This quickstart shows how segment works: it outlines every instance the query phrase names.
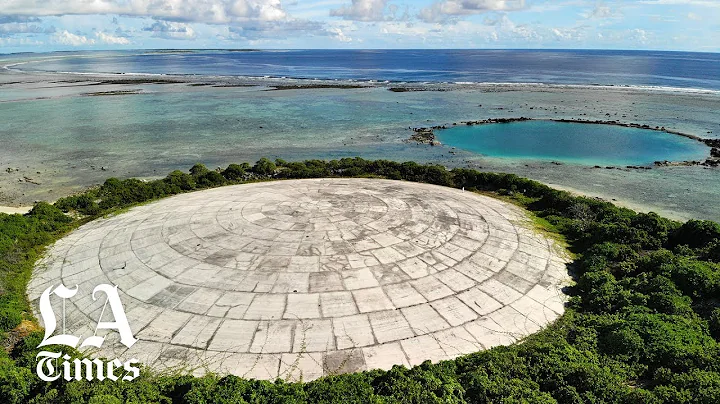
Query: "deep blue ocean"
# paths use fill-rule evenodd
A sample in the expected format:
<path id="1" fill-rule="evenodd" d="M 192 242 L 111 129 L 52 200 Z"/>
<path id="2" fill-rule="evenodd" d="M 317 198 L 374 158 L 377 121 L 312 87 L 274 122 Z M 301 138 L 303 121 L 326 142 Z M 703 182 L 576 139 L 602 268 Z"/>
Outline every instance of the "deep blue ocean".
<path id="1" fill-rule="evenodd" d="M 182 52 L 150 51 L 88 52 L 46 54 L 41 56 L 57 56 L 19 66 L 21 69 L 70 72 L 136 73 L 229 76 L 282 77 L 288 78 L 429 83 L 531 83 L 665 87 L 720 90 L 720 54 L 679 52 L 586 50 L 281 50 L 250 51 L 199 50 Z"/>

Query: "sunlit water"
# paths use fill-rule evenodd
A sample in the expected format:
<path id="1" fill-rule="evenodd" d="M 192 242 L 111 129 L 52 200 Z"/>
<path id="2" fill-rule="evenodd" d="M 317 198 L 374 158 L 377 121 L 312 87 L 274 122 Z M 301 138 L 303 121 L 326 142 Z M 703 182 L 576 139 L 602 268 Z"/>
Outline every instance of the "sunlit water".
<path id="1" fill-rule="evenodd" d="M 130 51 L 57 53 L 48 55 L 48 59 L 21 66 L 30 70 L 78 72 L 177 74 L 189 75 L 282 77 L 401 82 L 491 82 L 622 85 L 696 88 L 720 90 L 720 54 L 704 53 L 611 50 L 450 50 L 299 50 L 242 52 L 219 50 L 206 50 L 175 52 L 144 52 Z"/>
<path id="2" fill-rule="evenodd" d="M 600 125 L 546 121 L 525 121 L 519 122 L 469 126 L 460 125 L 444 130 L 437 131 L 436 135 L 442 143 L 486 156 L 510 159 L 558 161 L 590 165 L 651 165 L 654 161 L 663 160 L 675 161 L 702 160 L 708 156 L 708 147 L 697 141 L 663 132 L 611 125 Z"/>
<path id="3" fill-rule="evenodd" d="M 516 87 L 500 91 L 467 88 L 453 91 L 392 92 L 384 88 L 267 91 L 258 87 L 196 87 L 185 84 L 92 85 L 71 83 L 86 76 L 62 75 L 28 84 L 24 75 L 10 72 L 0 76 L 0 203 L 31 203 L 35 200 L 52 200 L 110 177 L 154 177 L 201 162 L 212 168 L 240 161 L 253 161 L 262 156 L 292 160 L 315 158 L 363 157 L 438 163 L 449 167 L 466 166 L 516 174 L 595 195 L 613 198 L 680 218 L 696 217 L 720 220 L 720 170 L 697 167 L 655 168 L 651 170 L 621 170 L 593 169 L 593 165 L 645 165 L 657 160 L 686 160 L 707 157 L 709 150 L 697 142 L 652 130 L 624 133 L 621 127 L 579 125 L 580 137 L 544 139 L 536 133 L 523 142 L 536 142 L 531 152 L 474 150 L 471 146 L 455 148 L 439 133 L 445 145 L 434 147 L 408 142 L 412 127 L 449 124 L 466 120 L 515 117 L 616 120 L 664 127 L 703 137 L 720 136 L 719 93 L 657 92 L 619 88 L 578 88 Z M 629 78 L 611 73 L 618 65 L 606 61 L 629 57 L 623 54 L 602 62 L 603 78 L 615 77 L 619 83 L 671 85 L 684 82 L 691 87 L 703 86 L 702 80 L 717 79 L 701 75 L 705 61 L 685 61 L 682 55 L 657 55 L 649 53 L 632 66 L 640 70 L 668 56 L 675 61 Z M 529 68 L 513 77 L 520 82 L 550 77 L 551 58 L 575 60 L 579 74 L 573 77 L 557 70 L 554 77 L 586 83 L 596 69 L 576 54 L 522 53 L 525 63 L 536 57 L 546 72 L 531 76 Z M 476 70 L 455 68 L 443 80 L 462 80 L 456 73 L 469 72 L 468 79 L 487 77 L 485 67 L 464 63 Z M 430 79 L 430 61 L 415 72 L 403 72 L 402 68 L 393 70 L 392 74 L 417 80 Z M 82 93 L 115 90 L 141 90 L 141 94 L 88 97 Z M 669 81 L 657 80 L 659 74 L 681 65 L 693 67 Z M 91 71 L 112 67 L 111 59 L 84 58 Z M 363 63 L 380 62 L 393 66 L 392 58 L 367 53 Z M 123 67 L 132 72 L 136 66 L 151 66 L 140 56 Z M 184 66 L 177 55 L 166 58 L 166 66 Z M 322 61 L 342 65 L 348 61 L 326 59 Z M 511 75 L 503 73 L 496 81 L 507 81 Z M 280 58 L 272 55 L 255 54 L 255 58 Z M 272 67 L 279 76 L 287 66 Z M 547 160 L 567 162 L 558 167 Z M 492 125 L 473 129 L 492 131 Z M 24 181 L 25 176 L 42 185 Z M 351 74 L 361 77 L 359 69 Z"/>

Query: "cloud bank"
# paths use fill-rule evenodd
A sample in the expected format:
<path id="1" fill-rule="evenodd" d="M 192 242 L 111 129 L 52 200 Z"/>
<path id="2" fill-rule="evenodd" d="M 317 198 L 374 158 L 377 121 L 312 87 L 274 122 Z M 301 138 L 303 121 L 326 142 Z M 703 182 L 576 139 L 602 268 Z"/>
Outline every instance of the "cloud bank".
<path id="1" fill-rule="evenodd" d="M 386 8 L 388 4 L 388 0 L 352 0 L 352 3 L 337 9 L 330 9 L 330 15 L 336 17 L 341 17 L 347 20 L 364 21 L 382 21 L 386 19 L 385 14 Z"/>
<path id="2" fill-rule="evenodd" d="M 703 0 L 413 0 L 0 0 L 0 53 L 17 51 L 62 49 L 66 47 L 93 49 L 131 47 L 151 48 L 176 47 L 221 48 L 229 47 L 322 48 L 348 47 L 365 48 L 439 48 L 508 47 L 662 49 L 720 51 L 720 1 Z"/>
<path id="3" fill-rule="evenodd" d="M 491 11 L 503 11 L 505 12 L 523 10 L 527 5 L 525 0 L 444 0 L 433 3 L 430 7 L 425 8 L 419 13 L 418 17 L 425 22 L 444 22 L 457 17 L 483 13 Z"/>
<path id="4" fill-rule="evenodd" d="M 0 4 L 0 14 L 30 16 L 47 16 L 95 14 L 113 14 L 129 16 L 139 16 L 183 22 L 200 22 L 214 24 L 218 24 L 249 20 L 276 21 L 281 20 L 287 17 L 280 0 L 117 0 L 13 0 L 3 0 Z"/>

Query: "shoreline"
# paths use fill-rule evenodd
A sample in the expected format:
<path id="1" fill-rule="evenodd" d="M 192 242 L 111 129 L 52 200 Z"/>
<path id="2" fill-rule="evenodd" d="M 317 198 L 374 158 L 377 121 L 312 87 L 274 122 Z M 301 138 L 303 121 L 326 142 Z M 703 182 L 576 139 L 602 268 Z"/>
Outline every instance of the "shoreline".
<path id="1" fill-rule="evenodd" d="M 649 93 L 695 94 L 720 96 L 720 90 L 696 88 L 641 85 L 590 84 L 575 84 L 532 82 L 438 82 L 340 79 L 323 79 L 303 77 L 222 75 L 150 73 L 92 72 L 26 70 L 14 67 L 37 61 L 32 60 L 24 62 L 7 64 L 0 66 L 0 74 L 17 75 L 36 77 L 48 76 L 77 78 L 75 82 L 85 82 L 100 81 L 97 85 L 112 84 L 184 84 L 202 86 L 232 87 L 237 86 L 260 86 L 275 87 L 279 90 L 296 89 L 330 88 L 347 89 L 382 88 L 392 92 L 453 91 L 462 90 L 497 91 L 547 90 L 551 91 L 564 90 L 592 90 Z"/>
<path id="2" fill-rule="evenodd" d="M 653 212 L 663 217 L 680 222 L 685 222 L 694 218 L 691 215 L 651 206 L 649 205 L 633 202 L 623 198 L 612 197 L 602 193 L 589 192 L 585 192 L 572 187 L 565 186 L 553 183 L 543 182 L 546 185 L 557 190 L 569 192 L 571 195 L 597 199 L 610 203 L 614 205 L 632 210 L 638 213 L 648 213 Z"/>
<path id="3" fill-rule="evenodd" d="M 30 206 L 0 206 L 0 213 L 9 214 L 7 215 L 18 214 L 25 214 L 29 212 L 34 207 Z"/>

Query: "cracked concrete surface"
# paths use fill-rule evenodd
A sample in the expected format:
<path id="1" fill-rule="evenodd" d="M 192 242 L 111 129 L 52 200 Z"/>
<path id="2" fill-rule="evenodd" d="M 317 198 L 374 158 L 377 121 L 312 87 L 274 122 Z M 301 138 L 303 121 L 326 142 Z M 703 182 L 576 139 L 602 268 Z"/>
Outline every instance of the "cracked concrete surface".
<path id="1" fill-rule="evenodd" d="M 210 371 L 263 379 L 310 380 L 326 375 L 443 360 L 513 342 L 539 330 L 563 314 L 565 297 L 560 290 L 568 281 L 565 252 L 555 242 L 533 231 L 523 210 L 492 198 L 444 187 L 416 183 L 371 179 L 311 179 L 237 185 L 175 196 L 86 224 L 55 244 L 37 266 L 27 294 L 37 310 L 39 295 L 50 285 L 80 286 L 76 298 L 67 302 L 65 324 L 69 334 L 91 336 L 105 300 L 93 301 L 90 295 L 96 284 L 117 284 L 132 330 L 139 341 L 129 349 L 118 343 L 117 333 L 111 330 L 103 346 L 95 355 L 126 360 L 133 357 L 157 369 L 179 368 L 199 374 Z M 108 309 L 102 320 L 112 320 Z"/>

